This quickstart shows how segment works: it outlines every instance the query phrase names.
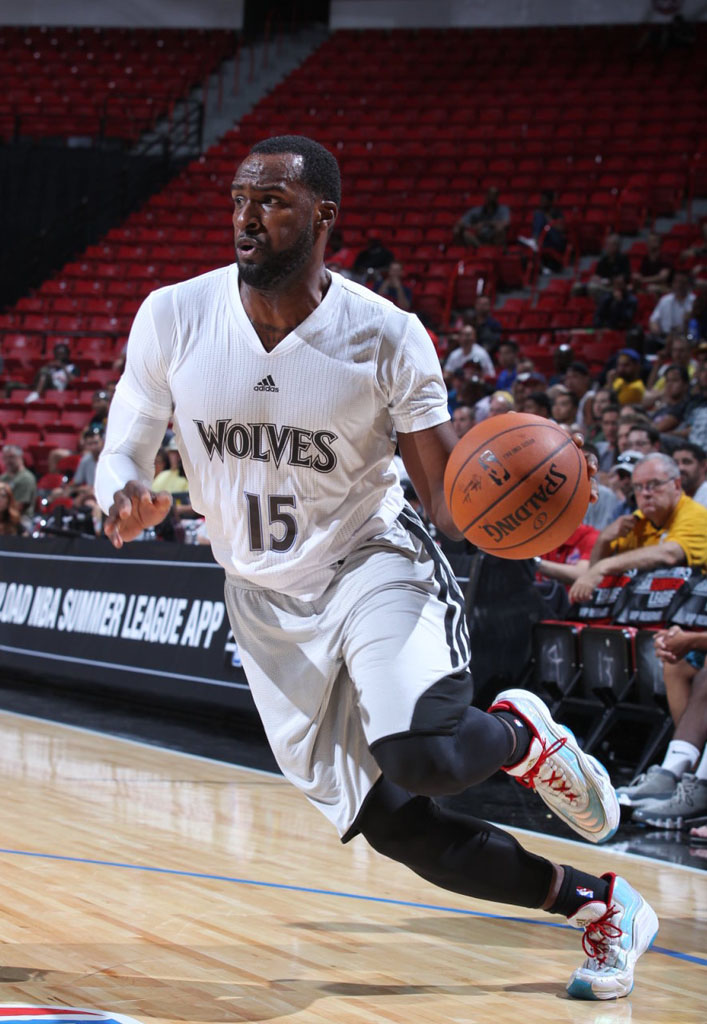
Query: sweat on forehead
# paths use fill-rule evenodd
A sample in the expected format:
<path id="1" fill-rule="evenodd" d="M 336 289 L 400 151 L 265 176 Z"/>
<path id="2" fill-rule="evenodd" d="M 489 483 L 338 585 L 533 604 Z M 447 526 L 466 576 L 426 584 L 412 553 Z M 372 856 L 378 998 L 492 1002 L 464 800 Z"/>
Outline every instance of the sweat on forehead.
<path id="1" fill-rule="evenodd" d="M 269 180 L 273 175 L 286 179 L 297 179 L 301 176 L 304 165 L 304 159 L 300 154 L 286 153 L 270 154 L 252 153 L 244 158 L 236 171 L 235 180 L 245 177 L 250 178 L 266 176 Z"/>

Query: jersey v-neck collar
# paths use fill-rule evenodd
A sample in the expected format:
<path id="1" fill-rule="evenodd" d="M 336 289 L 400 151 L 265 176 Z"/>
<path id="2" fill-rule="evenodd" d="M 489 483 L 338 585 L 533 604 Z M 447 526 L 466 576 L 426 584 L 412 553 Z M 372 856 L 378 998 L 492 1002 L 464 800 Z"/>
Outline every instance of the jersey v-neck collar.
<path id="1" fill-rule="evenodd" d="M 336 306 L 336 300 L 341 288 L 341 280 L 338 274 L 329 272 L 331 280 L 327 292 L 318 306 L 298 325 L 270 351 L 265 348 L 246 312 L 241 299 L 238 283 L 238 268 L 236 262 L 229 267 L 227 278 L 227 291 L 230 308 L 237 326 L 251 347 L 264 357 L 273 358 L 281 354 L 285 354 L 306 341 L 312 334 L 321 330 L 330 319 Z"/>

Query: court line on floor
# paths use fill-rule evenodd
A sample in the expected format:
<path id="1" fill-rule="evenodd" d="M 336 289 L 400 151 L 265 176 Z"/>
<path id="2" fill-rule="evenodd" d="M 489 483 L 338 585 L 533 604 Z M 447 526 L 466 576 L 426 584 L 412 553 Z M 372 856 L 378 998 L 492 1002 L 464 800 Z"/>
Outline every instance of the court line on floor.
<path id="1" fill-rule="evenodd" d="M 205 763 L 234 768 L 244 772 L 276 779 L 291 787 L 290 783 L 280 773 L 264 769 L 259 769 L 203 755 L 196 754 L 155 743 L 118 734 L 90 728 L 26 713 L 0 708 L 0 715 L 8 715 L 32 721 L 36 721 L 58 726 L 91 736 L 103 737 L 128 743 L 154 751 L 161 750 L 168 754 L 189 758 Z M 638 860 L 651 865 L 664 865 L 675 870 L 705 875 L 705 869 L 625 850 L 619 849 L 612 845 L 596 846 L 589 845 L 589 848 L 601 849 L 607 853 L 620 857 Z M 555 835 L 487 819 L 490 823 L 512 832 L 536 838 L 545 839 L 586 850 L 588 845 L 585 841 Z"/>
<path id="2" fill-rule="evenodd" d="M 348 892 L 301 886 L 285 883 L 266 882 L 262 880 L 146 865 L 7 848 L 0 848 L 0 854 L 87 865 L 108 867 L 171 876 L 213 881 L 313 895 L 319 895 L 408 908 L 454 914 L 492 920 L 512 922 L 576 932 L 570 925 L 558 922 L 532 919 L 511 915 L 502 915 L 463 908 Z M 662 947 L 653 946 L 652 951 L 673 958 L 707 967 L 707 957 L 701 957 Z"/>

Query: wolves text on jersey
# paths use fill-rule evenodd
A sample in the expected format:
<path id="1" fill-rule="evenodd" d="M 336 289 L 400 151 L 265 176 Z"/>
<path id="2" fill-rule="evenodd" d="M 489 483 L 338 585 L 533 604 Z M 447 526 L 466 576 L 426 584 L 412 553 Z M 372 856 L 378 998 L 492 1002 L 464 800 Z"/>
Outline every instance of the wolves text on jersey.
<path id="1" fill-rule="evenodd" d="M 337 457 L 331 445 L 339 438 L 337 434 L 329 430 L 313 430 L 285 425 L 279 427 L 273 423 L 253 423 L 243 424 L 220 418 L 215 425 L 204 425 L 203 421 L 194 420 L 201 440 L 211 461 L 215 451 L 223 463 L 225 453 L 237 458 L 266 462 L 273 461 L 277 468 L 284 459 L 288 465 L 313 469 L 321 473 L 330 473 L 337 465 Z"/>

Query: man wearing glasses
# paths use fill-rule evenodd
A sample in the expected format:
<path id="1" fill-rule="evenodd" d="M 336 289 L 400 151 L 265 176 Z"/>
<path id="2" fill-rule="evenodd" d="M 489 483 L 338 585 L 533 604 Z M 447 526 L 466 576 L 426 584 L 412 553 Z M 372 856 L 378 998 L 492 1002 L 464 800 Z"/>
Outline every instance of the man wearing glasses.
<path id="1" fill-rule="evenodd" d="M 597 585 L 604 576 L 630 569 L 645 571 L 682 565 L 707 568 L 707 509 L 687 496 L 682 489 L 679 467 L 673 459 L 663 453 L 651 453 L 636 463 L 632 473 L 632 485 L 638 508 L 632 515 L 620 516 L 601 532 L 592 551 L 589 569 L 577 579 L 570 589 L 570 600 L 576 603 L 588 601 Z"/>

